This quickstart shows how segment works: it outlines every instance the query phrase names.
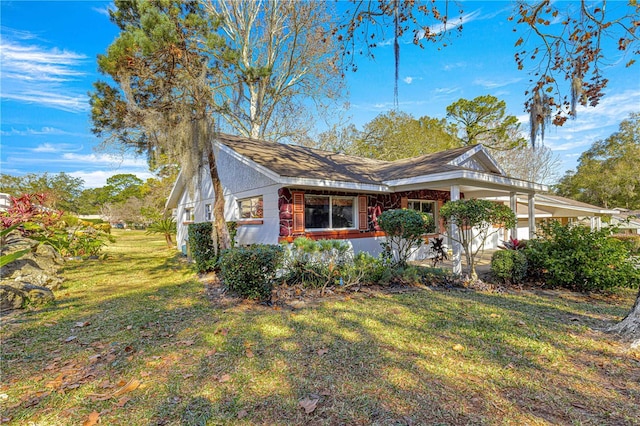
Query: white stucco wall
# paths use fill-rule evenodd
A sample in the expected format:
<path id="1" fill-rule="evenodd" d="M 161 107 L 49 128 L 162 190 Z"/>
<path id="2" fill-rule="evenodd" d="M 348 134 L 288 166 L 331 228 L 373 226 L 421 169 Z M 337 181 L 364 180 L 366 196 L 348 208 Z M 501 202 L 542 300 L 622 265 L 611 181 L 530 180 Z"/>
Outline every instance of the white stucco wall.
<path id="1" fill-rule="evenodd" d="M 217 150 L 216 155 L 219 175 L 222 183 L 225 197 L 225 221 L 239 221 L 238 233 L 235 241 L 240 244 L 262 243 L 267 244 L 277 244 L 279 231 L 278 191 L 279 185 L 268 177 L 236 159 L 223 151 Z M 200 185 L 194 189 L 194 193 L 190 195 L 186 187 L 182 194 L 176 212 L 176 220 L 178 225 L 177 238 L 177 246 L 180 250 L 186 243 L 188 223 L 184 222 L 186 208 L 194 208 L 194 222 L 204 222 L 206 218 L 205 204 L 214 204 L 213 187 L 207 170 L 204 170 Z M 264 213 L 263 224 L 241 225 L 237 204 L 238 200 L 262 195 Z"/>

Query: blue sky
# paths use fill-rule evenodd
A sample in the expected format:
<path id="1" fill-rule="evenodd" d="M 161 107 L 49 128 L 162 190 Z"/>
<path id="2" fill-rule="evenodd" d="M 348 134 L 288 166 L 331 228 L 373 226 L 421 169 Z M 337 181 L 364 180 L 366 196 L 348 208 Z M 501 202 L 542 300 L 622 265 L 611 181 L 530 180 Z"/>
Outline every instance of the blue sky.
<path id="1" fill-rule="evenodd" d="M 6 1 L 1 0 L 1 134 L 0 166 L 2 173 L 12 174 L 65 172 L 85 180 L 85 187 L 103 186 L 109 176 L 120 173 L 134 173 L 143 178 L 149 177 L 145 159 L 94 150 L 101 142 L 91 134 L 87 93 L 98 78 L 96 56 L 104 51 L 117 35 L 116 27 L 109 22 L 107 12 L 110 2 L 71 1 L 67 2 Z M 428 43 L 423 50 L 405 41 L 401 46 L 399 98 L 399 108 L 417 117 L 426 115 L 443 119 L 447 106 L 461 98 L 471 99 L 477 96 L 491 94 L 506 101 L 510 113 L 520 118 L 526 131 L 528 124 L 523 108 L 529 77 L 526 71 L 518 71 L 513 58 L 515 42 L 520 35 L 512 31 L 514 23 L 507 21 L 513 3 L 501 1 L 461 1 L 464 10 L 462 34 L 449 37 L 447 47 L 440 49 Z M 550 128 L 544 143 L 558 155 L 562 163 L 561 172 L 575 167 L 578 156 L 597 140 L 605 138 L 617 129 L 619 122 L 635 111 L 640 111 L 640 66 L 625 68 L 620 54 L 615 49 L 609 52 L 610 64 L 605 72 L 610 81 L 605 97 L 597 108 L 579 108 L 578 118 L 568 122 L 561 128 Z M 358 127 L 393 107 L 393 49 L 391 43 L 384 43 L 374 51 L 376 59 L 358 58 L 358 71 L 347 75 L 349 109 L 347 115 Z M 623 7 L 627 2 L 611 2 L 609 8 Z"/>

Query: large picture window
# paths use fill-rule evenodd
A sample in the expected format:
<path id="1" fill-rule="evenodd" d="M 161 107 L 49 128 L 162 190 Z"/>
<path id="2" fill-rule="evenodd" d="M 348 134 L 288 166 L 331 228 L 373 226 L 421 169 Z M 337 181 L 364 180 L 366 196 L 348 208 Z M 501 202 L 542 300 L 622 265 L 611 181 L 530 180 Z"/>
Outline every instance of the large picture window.
<path id="1" fill-rule="evenodd" d="M 305 195 L 305 229 L 347 229 L 355 227 L 355 202 L 353 197 L 322 196 L 320 195 Z"/>
<path id="2" fill-rule="evenodd" d="M 239 219 L 259 219 L 263 218 L 264 213 L 263 204 L 263 196 L 258 196 L 260 197 L 255 197 L 238 200 Z"/>
<path id="3" fill-rule="evenodd" d="M 434 219 L 434 223 L 436 222 L 437 218 L 436 214 L 436 210 L 437 202 L 429 200 L 409 200 L 407 207 L 416 211 L 430 215 Z"/>

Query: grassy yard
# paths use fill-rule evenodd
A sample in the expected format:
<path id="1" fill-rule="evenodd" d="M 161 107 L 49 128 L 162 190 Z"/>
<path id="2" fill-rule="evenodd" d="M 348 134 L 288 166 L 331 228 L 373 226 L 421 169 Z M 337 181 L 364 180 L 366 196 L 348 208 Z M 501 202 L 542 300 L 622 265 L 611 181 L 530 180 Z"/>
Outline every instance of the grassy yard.
<path id="1" fill-rule="evenodd" d="M 246 302 L 222 306 L 211 301 L 191 270 L 165 247 L 162 237 L 119 231 L 105 261 L 68 262 L 64 271 L 66 283 L 53 306 L 3 318 L 0 403 L 2 422 L 19 425 L 191 425 L 299 425 L 552 424 L 640 425 L 640 353 L 626 352 L 624 347 L 595 329 L 621 318 L 632 305 L 633 291 L 614 297 L 589 297 L 566 292 L 516 292 L 509 294 L 450 291 L 371 292 L 337 296 L 296 309 L 280 309 Z"/>

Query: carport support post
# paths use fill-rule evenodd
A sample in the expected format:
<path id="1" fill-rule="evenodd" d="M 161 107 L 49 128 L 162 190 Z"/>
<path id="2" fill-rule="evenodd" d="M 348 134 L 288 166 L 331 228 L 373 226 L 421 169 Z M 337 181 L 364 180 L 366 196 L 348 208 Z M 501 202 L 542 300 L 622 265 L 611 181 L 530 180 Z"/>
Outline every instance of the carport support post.
<path id="1" fill-rule="evenodd" d="M 510 235 L 512 239 L 517 239 L 517 230 L 518 226 L 517 215 L 517 193 L 511 191 L 510 196 L 510 208 L 513 212 L 516 217 L 516 221 L 514 227 L 510 230 Z"/>
<path id="2" fill-rule="evenodd" d="M 461 244 L 453 239 L 453 236 L 457 235 L 457 225 L 453 223 L 450 226 L 450 232 L 453 257 L 452 259 L 453 269 L 453 273 L 457 275 L 462 275 L 461 254 Z M 450 197 L 451 201 L 456 201 L 460 199 L 460 189 L 458 185 L 452 185 L 450 188 Z"/>
<path id="3" fill-rule="evenodd" d="M 534 239 L 536 230 L 535 219 L 535 194 L 528 194 L 528 219 L 529 235 L 529 239 Z"/>

